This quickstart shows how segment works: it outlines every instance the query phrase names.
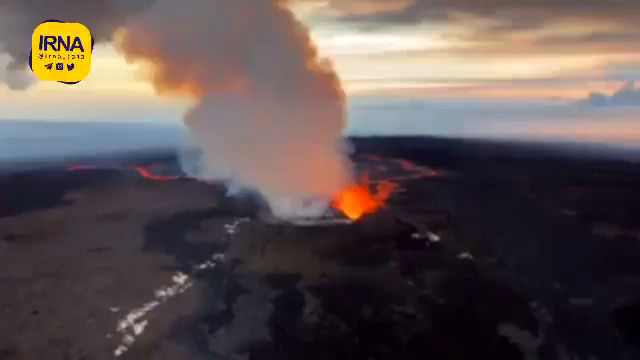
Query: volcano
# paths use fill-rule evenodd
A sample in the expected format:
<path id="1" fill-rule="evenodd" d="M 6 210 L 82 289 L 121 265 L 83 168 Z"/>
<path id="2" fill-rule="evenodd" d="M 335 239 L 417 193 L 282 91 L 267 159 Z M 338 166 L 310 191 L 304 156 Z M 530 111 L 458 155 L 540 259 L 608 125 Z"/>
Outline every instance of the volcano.
<path id="1" fill-rule="evenodd" d="M 0 289 L 0 359 L 114 358 L 175 359 L 207 357 L 265 359 L 560 359 L 567 353 L 576 358 L 621 359 L 638 357 L 637 333 L 638 293 L 628 282 L 640 280 L 637 230 L 632 214 L 638 214 L 638 164 L 567 158 L 548 159 L 543 145 L 538 152 L 512 145 L 433 139 L 353 139 L 358 149 L 352 158 L 358 172 L 368 176 L 337 194 L 332 208 L 326 217 L 275 222 L 260 196 L 244 193 L 231 197 L 223 183 L 197 181 L 180 172 L 174 156 L 116 159 L 84 159 L 78 164 L 54 164 L 36 171 L 8 172 L 0 177 Z M 611 212 L 601 206 L 605 194 L 619 211 Z"/>

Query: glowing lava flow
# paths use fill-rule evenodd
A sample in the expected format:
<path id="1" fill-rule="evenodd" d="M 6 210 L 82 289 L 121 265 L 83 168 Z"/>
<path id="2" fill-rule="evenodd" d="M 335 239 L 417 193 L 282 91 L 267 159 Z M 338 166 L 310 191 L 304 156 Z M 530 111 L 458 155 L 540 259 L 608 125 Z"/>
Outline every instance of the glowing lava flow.
<path id="1" fill-rule="evenodd" d="M 137 171 L 143 178 L 156 181 L 169 181 L 178 179 L 178 177 L 177 176 L 173 176 L 157 175 L 151 173 L 146 169 L 142 167 L 130 167 L 127 169 Z"/>
<path id="2" fill-rule="evenodd" d="M 419 179 L 450 176 L 449 172 L 442 170 L 436 170 L 429 167 L 415 164 L 407 160 L 395 158 L 385 158 L 371 154 L 365 155 L 374 180 L 369 180 L 368 175 L 364 177 L 360 184 L 353 185 L 347 188 L 334 199 L 332 203 L 332 207 L 340 211 L 347 217 L 352 220 L 357 220 L 366 214 L 373 213 L 383 206 L 393 192 L 404 191 L 401 184 L 408 181 Z M 375 194 L 369 191 L 373 185 L 376 189 Z"/>
<path id="3" fill-rule="evenodd" d="M 140 176 L 146 179 L 156 181 L 169 181 L 176 180 L 180 177 L 174 176 L 156 175 L 151 173 L 150 171 L 143 167 L 136 166 L 120 167 L 100 167 L 93 165 L 71 165 L 67 167 L 67 171 L 77 171 L 88 170 L 105 169 L 123 171 L 133 171 L 137 172 Z"/>
<path id="4" fill-rule="evenodd" d="M 370 192 L 370 184 L 367 176 L 364 176 L 361 184 L 356 184 L 347 188 L 333 200 L 332 206 L 340 211 L 351 220 L 356 220 L 367 214 L 372 213 L 384 206 L 386 201 L 398 185 L 388 181 L 377 181 L 375 194 Z"/>

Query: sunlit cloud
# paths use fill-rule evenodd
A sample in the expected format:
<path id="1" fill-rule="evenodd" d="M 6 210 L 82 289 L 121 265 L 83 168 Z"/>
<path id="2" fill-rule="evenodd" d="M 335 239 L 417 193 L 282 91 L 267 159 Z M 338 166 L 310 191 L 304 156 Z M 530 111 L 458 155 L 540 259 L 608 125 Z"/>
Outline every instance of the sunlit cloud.
<path id="1" fill-rule="evenodd" d="M 1 118 L 11 119 L 76 120 L 111 120 L 178 121 L 187 104 L 185 99 L 156 97 L 151 85 L 138 74 L 138 69 L 135 65 L 127 64 L 123 57 L 116 53 L 112 46 L 105 44 L 95 46 L 91 72 L 86 79 L 75 85 L 66 85 L 54 82 L 35 81 L 33 85 L 25 90 L 12 90 L 5 86 L 0 85 L 0 105 L 2 109 Z"/>
<path id="2" fill-rule="evenodd" d="M 446 1 L 442 0 L 387 1 L 365 0 L 344 1 L 334 0 L 319 2 L 299 0 L 299 3 L 316 3 L 316 17 L 310 11 L 305 15 L 320 27 L 314 32 L 322 51 L 332 57 L 350 93 L 451 97 L 464 96 L 487 98 L 520 98 L 530 96 L 537 99 L 552 97 L 582 98 L 591 91 L 614 91 L 623 81 L 640 76 L 633 64 L 640 64 L 640 35 L 635 24 L 640 13 L 640 2 L 620 0 L 598 2 L 571 0 L 520 2 L 501 0 L 486 2 L 467 0 Z M 346 37 L 322 31 L 322 29 L 340 29 Z"/>
<path id="3" fill-rule="evenodd" d="M 320 53 L 331 59 L 351 97 L 378 95 L 383 96 L 446 99 L 586 99 L 592 91 L 610 96 L 627 81 L 640 79 L 640 34 L 636 22 L 640 15 L 640 2 L 633 0 L 593 1 L 566 0 L 516 1 L 432 0 L 291 0 L 291 6 L 310 28 Z M 109 117 L 178 118 L 187 105 L 187 99 L 158 97 L 137 65 L 127 63 L 111 44 L 102 42 L 96 45 L 92 70 L 88 78 L 74 86 L 35 81 L 29 71 L 23 74 L 32 86 L 25 91 L 13 91 L 0 84 L 0 104 L 3 118 L 64 118 Z M 0 68 L 4 68 L 9 58 L 0 55 Z M 0 82 L 6 82 L 8 74 L 0 72 Z M 25 82 L 20 78 L 14 78 L 15 83 Z"/>

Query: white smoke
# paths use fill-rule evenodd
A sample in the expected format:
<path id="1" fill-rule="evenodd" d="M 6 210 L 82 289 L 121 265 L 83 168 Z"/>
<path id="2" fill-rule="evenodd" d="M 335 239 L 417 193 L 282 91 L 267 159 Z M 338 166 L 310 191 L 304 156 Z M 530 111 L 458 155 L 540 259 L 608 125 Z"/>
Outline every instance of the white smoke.
<path id="1" fill-rule="evenodd" d="M 142 15 L 131 19 L 117 38 L 118 47 L 132 61 L 140 60 L 150 66 L 153 84 L 160 93 L 171 92 L 195 96 L 199 103 L 184 117 L 193 141 L 202 151 L 201 177 L 228 178 L 238 185 L 258 190 L 267 200 L 274 215 L 283 218 L 322 216 L 332 197 L 352 181 L 351 169 L 342 137 L 345 120 L 344 96 L 338 78 L 328 62 L 320 60 L 305 28 L 280 0 L 191 0 L 179 2 L 160 0 Z"/>
<path id="2" fill-rule="evenodd" d="M 112 39 L 115 31 L 116 46 L 131 61 L 144 63 L 158 92 L 179 94 L 193 97 L 197 103 L 184 118 L 193 141 L 201 150 L 201 165 L 194 169 L 203 178 L 228 178 L 237 187 L 256 189 L 265 197 L 275 215 L 284 218 L 319 216 L 327 208 L 329 200 L 352 181 L 351 167 L 342 137 L 345 120 L 345 99 L 339 80 L 328 61 L 319 59 L 305 26 L 298 21 L 283 0 L 147 0 L 39 1 L 7 0 L 0 3 L 0 50 L 7 54 L 0 63 L 7 71 L 0 71 L 0 79 L 15 88 L 25 88 L 33 76 L 24 77 L 31 33 L 38 24 L 47 19 L 85 23 L 98 41 Z"/>

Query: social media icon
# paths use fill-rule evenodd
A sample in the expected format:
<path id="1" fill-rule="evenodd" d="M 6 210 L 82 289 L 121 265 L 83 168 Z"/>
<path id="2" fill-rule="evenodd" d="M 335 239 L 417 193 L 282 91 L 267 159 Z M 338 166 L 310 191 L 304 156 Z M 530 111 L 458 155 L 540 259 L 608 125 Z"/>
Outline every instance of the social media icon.
<path id="1" fill-rule="evenodd" d="M 45 67 L 47 70 L 51 70 L 53 65 L 53 63 L 48 63 L 50 64 L 46 64 Z"/>
<path id="2" fill-rule="evenodd" d="M 56 70 L 64 70 L 64 64 L 62 63 L 56 63 Z"/>
<path id="3" fill-rule="evenodd" d="M 75 66 L 72 62 L 71 64 L 67 64 L 67 69 L 68 71 L 72 71 L 74 68 Z"/>

